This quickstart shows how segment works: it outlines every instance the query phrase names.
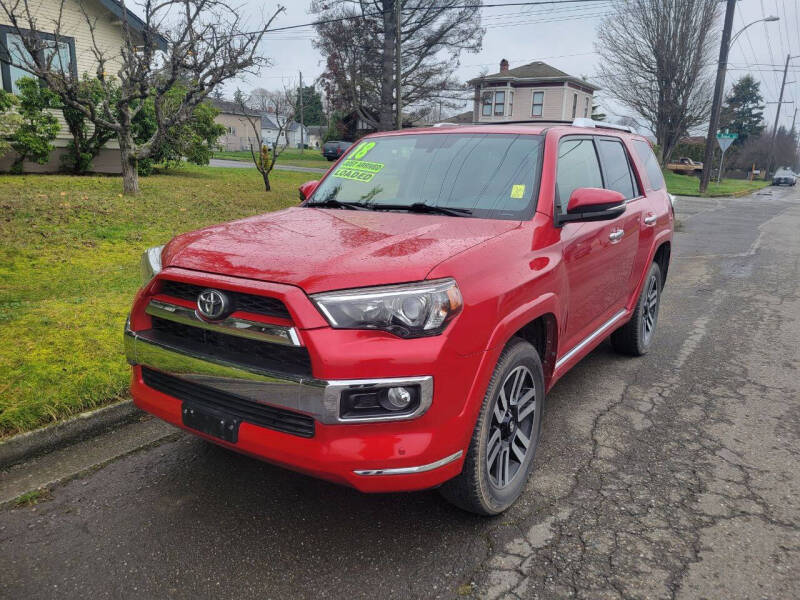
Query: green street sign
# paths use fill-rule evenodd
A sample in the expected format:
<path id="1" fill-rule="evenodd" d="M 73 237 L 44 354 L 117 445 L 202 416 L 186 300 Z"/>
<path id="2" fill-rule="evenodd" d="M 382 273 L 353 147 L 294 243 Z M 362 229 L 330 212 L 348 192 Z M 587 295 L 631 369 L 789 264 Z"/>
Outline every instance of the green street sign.
<path id="1" fill-rule="evenodd" d="M 735 133 L 719 132 L 715 136 L 719 139 L 737 139 L 739 135 Z"/>

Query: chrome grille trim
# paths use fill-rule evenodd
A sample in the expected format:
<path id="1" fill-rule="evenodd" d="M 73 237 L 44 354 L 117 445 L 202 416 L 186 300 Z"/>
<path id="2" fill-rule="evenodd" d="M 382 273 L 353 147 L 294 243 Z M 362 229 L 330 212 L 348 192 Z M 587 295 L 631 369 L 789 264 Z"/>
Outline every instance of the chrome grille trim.
<path id="1" fill-rule="evenodd" d="M 325 380 L 296 374 L 281 373 L 266 369 L 234 363 L 223 359 L 190 352 L 183 348 L 176 348 L 149 337 L 147 332 L 133 332 L 127 322 L 124 334 L 125 355 L 129 364 L 150 368 L 181 379 L 258 403 L 287 409 L 310 415 L 320 422 L 331 425 L 355 424 L 372 422 L 412 420 L 418 418 L 431 406 L 433 398 L 433 376 L 387 378 L 383 379 Z M 360 418 L 356 420 L 340 418 L 340 400 L 342 391 L 349 389 L 362 389 L 381 384 L 399 386 L 416 384 L 421 386 L 420 408 L 410 414 Z"/>
<path id="2" fill-rule="evenodd" d="M 148 315 L 234 336 L 271 343 L 295 346 L 303 345 L 295 328 L 252 321 L 233 317 L 229 317 L 217 322 L 211 322 L 203 320 L 194 309 L 153 299 L 151 299 L 146 309 Z"/>

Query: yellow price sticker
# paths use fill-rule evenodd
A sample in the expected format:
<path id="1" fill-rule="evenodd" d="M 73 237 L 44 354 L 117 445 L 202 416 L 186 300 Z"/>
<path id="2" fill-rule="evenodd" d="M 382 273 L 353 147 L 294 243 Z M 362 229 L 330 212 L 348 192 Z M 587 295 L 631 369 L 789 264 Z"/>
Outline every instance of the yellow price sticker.
<path id="1" fill-rule="evenodd" d="M 520 199 L 524 197 L 525 189 L 526 185 L 516 184 L 518 185 L 513 185 L 511 190 L 510 197 L 514 199 Z"/>

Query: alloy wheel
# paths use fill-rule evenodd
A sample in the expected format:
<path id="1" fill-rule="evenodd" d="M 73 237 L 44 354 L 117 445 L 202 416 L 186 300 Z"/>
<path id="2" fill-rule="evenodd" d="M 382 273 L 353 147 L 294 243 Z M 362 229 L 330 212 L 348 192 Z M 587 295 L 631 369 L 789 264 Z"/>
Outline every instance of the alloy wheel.
<path id="1" fill-rule="evenodd" d="M 648 344 L 655 329 L 658 314 L 659 292 L 657 276 L 654 274 L 649 278 L 646 289 L 644 301 L 642 309 L 642 335 L 644 343 Z"/>
<path id="2" fill-rule="evenodd" d="M 537 401 L 533 374 L 527 366 L 517 366 L 506 378 L 501 387 L 495 404 L 487 442 L 486 461 L 487 472 L 491 484 L 498 489 L 507 487 L 523 469 L 526 457 L 536 446 L 535 436 L 538 436 L 538 429 L 535 425 L 537 420 Z"/>

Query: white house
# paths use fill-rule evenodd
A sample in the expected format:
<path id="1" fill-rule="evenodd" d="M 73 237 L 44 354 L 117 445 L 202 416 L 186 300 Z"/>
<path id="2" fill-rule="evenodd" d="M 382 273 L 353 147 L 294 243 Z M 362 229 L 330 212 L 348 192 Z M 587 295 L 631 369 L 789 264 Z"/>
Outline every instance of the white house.
<path id="1" fill-rule="evenodd" d="M 295 121 L 293 121 L 286 125 L 286 118 L 272 114 L 262 114 L 261 119 L 261 131 L 263 144 L 274 145 L 279 132 L 279 125 L 283 125 L 284 127 L 280 134 L 280 138 L 277 143 L 281 146 L 286 147 L 299 148 L 301 143 L 301 130 L 303 143 L 309 145 L 310 138 L 308 128 Z"/>

